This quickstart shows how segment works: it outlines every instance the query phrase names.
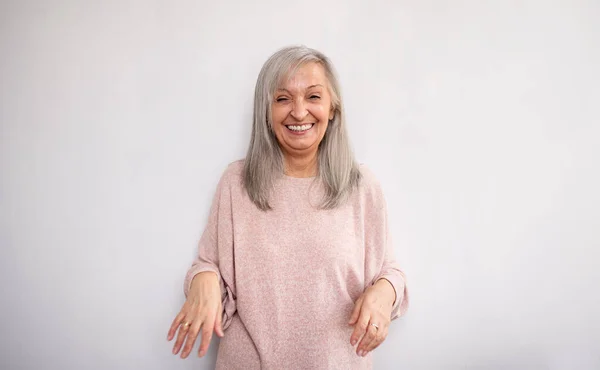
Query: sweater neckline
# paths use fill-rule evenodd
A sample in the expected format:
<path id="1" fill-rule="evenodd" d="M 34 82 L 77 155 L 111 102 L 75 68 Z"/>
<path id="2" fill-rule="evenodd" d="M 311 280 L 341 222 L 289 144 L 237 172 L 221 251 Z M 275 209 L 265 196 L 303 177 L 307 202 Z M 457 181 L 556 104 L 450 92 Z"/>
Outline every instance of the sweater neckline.
<path id="1" fill-rule="evenodd" d="M 291 181 L 307 181 L 316 179 L 316 176 L 308 177 L 295 177 L 284 174 L 283 173 L 283 178 L 284 178 Z"/>

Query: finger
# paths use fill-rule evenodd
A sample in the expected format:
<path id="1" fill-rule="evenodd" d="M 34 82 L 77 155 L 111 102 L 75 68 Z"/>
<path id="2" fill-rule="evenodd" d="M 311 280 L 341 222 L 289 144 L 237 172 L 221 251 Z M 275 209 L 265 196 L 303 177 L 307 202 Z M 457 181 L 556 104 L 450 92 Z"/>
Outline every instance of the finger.
<path id="1" fill-rule="evenodd" d="M 382 334 L 381 332 L 378 336 L 378 341 L 373 347 L 371 350 L 372 351 L 380 346 L 380 344 L 384 342 L 387 337 L 388 333 L 388 331 L 387 327 L 385 328 L 380 328 L 380 330 L 383 329 Z"/>
<path id="2" fill-rule="evenodd" d="M 206 321 L 202 328 L 202 334 L 201 343 L 198 354 L 200 358 L 201 357 L 205 355 L 207 351 L 211 341 L 214 328 L 214 321 Z"/>
<path id="3" fill-rule="evenodd" d="M 188 330 L 184 346 L 181 354 L 181 358 L 186 358 L 192 350 L 194 346 L 199 333 L 200 329 L 203 324 L 202 320 L 198 318 L 196 319 Z"/>
<path id="4" fill-rule="evenodd" d="M 185 315 L 183 311 L 183 309 L 175 318 L 173 321 L 168 333 L 167 340 L 170 341 L 172 340 L 181 322 Z"/>
<path id="5" fill-rule="evenodd" d="M 374 347 L 378 345 L 381 340 L 382 329 L 380 326 L 379 330 L 372 325 L 370 325 L 372 329 L 369 329 L 373 331 L 373 338 L 370 342 L 366 344 L 363 350 L 364 352 L 368 353 L 373 350 Z"/>
<path id="6" fill-rule="evenodd" d="M 216 332 L 218 336 L 223 337 L 224 335 L 222 324 L 223 311 L 221 305 L 219 305 L 219 309 L 215 320 L 215 332 Z"/>
<path id="7" fill-rule="evenodd" d="M 361 296 L 356 302 L 350 317 L 349 324 L 350 325 L 356 324 L 355 323 L 359 316 L 362 305 L 363 300 L 362 297 L 364 296 Z"/>
<path id="8" fill-rule="evenodd" d="M 369 321 L 369 317 L 363 313 L 362 313 L 357 321 L 355 327 L 351 336 L 351 344 L 354 346 L 367 331 L 367 325 Z"/>
<path id="9" fill-rule="evenodd" d="M 370 344 L 376 337 L 376 333 L 377 329 L 373 326 L 369 324 L 367 328 L 366 333 L 363 337 L 357 348 L 357 354 L 360 356 L 364 356 L 368 353 L 367 349 L 368 349 Z"/>
<path id="10" fill-rule="evenodd" d="M 183 323 L 189 322 L 187 318 L 183 320 L 182 319 L 182 323 L 178 328 L 178 332 L 176 341 L 173 348 L 173 354 L 177 354 L 180 350 L 183 342 L 184 341 L 188 331 L 189 331 L 189 326 L 182 325 L 185 324 Z"/>

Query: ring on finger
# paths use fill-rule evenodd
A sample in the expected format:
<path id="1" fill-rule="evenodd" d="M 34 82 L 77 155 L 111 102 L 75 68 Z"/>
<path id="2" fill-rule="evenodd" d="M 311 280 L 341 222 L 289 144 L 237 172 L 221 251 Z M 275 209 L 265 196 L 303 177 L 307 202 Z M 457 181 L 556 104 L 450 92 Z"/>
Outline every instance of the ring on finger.
<path id="1" fill-rule="evenodd" d="M 183 328 L 184 329 L 188 329 L 191 325 L 191 323 L 189 322 L 184 322 L 186 323 L 182 323 L 181 325 Z"/>

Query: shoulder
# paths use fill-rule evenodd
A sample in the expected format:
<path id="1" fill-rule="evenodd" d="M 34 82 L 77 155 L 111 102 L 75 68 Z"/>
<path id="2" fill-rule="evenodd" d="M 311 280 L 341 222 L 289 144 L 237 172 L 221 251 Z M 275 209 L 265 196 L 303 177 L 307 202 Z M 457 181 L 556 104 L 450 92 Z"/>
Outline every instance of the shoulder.
<path id="1" fill-rule="evenodd" d="M 221 186 L 225 186 L 229 187 L 239 185 L 241 185 L 241 182 L 243 174 L 244 163 L 244 159 L 240 159 L 232 162 L 227 165 L 224 170 L 221 176 L 220 183 Z"/>
<path id="2" fill-rule="evenodd" d="M 243 159 L 239 159 L 228 164 L 226 168 L 225 173 L 231 176 L 240 176 L 242 173 L 244 168 L 244 164 L 245 160 Z"/>
<path id="3" fill-rule="evenodd" d="M 359 196 L 362 203 L 370 207 L 380 208 L 384 206 L 385 202 L 385 198 L 380 181 L 376 175 L 366 164 L 360 163 L 359 166 L 361 177 L 359 185 Z"/>
<path id="4" fill-rule="evenodd" d="M 359 169 L 361 176 L 360 186 L 361 190 L 368 192 L 381 192 L 381 184 L 374 172 L 364 163 L 359 163 Z"/>

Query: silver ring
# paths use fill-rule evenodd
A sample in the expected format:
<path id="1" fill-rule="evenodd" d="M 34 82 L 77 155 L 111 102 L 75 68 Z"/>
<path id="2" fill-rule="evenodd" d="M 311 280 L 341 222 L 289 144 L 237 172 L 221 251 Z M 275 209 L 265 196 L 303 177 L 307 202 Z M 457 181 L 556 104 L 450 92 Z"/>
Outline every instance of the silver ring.
<path id="1" fill-rule="evenodd" d="M 378 330 L 379 328 L 379 326 L 373 323 L 369 324 L 373 326 Z"/>

